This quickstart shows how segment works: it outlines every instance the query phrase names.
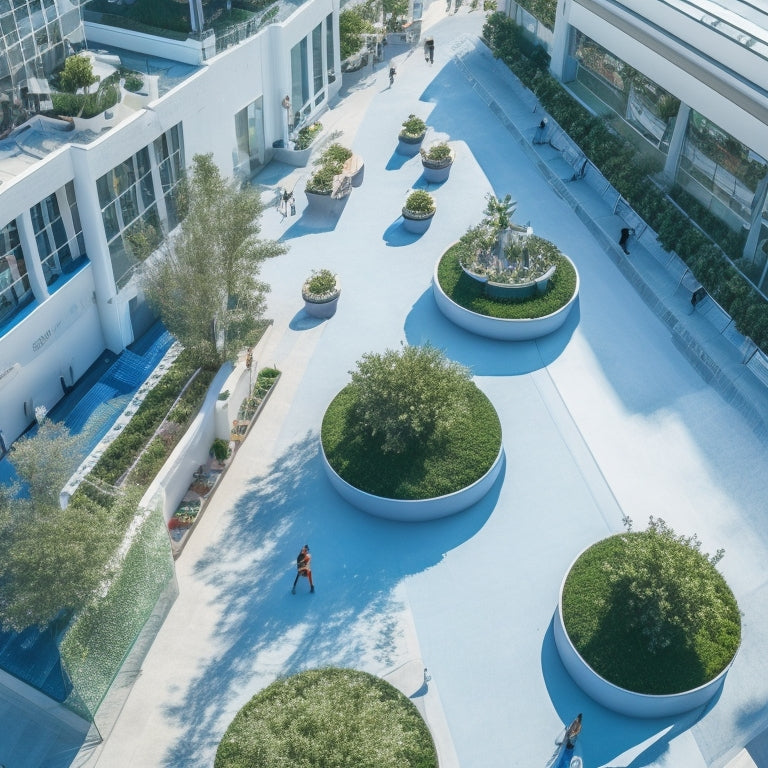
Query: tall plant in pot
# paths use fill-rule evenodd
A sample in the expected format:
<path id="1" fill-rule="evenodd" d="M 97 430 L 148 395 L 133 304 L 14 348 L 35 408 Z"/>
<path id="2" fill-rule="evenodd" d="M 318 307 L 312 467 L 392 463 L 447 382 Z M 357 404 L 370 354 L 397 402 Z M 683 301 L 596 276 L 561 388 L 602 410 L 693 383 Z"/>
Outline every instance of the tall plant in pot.
<path id="1" fill-rule="evenodd" d="M 398 143 L 397 152 L 404 155 L 413 156 L 419 152 L 422 142 L 426 134 L 426 124 L 424 120 L 411 113 L 408 118 L 403 122 L 398 137 Z"/>
<path id="2" fill-rule="evenodd" d="M 341 290 L 340 283 L 337 276 L 328 269 L 314 270 L 302 286 L 302 297 L 305 303 L 305 311 L 311 316 L 321 318 L 327 318 L 332 316 L 336 310 Z"/>
<path id="3" fill-rule="evenodd" d="M 433 196 L 424 190 L 415 190 L 409 194 L 402 209 L 403 225 L 407 231 L 417 234 L 422 234 L 429 226 L 436 211 L 436 205 Z"/>

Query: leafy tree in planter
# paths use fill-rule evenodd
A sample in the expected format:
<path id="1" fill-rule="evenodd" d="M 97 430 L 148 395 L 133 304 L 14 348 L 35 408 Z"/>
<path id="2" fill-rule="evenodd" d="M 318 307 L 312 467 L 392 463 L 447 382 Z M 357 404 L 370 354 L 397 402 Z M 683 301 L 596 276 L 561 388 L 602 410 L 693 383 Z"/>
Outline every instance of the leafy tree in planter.
<path id="1" fill-rule="evenodd" d="M 361 429 L 382 440 L 382 451 L 396 453 L 405 449 L 410 442 L 428 437 L 439 423 L 449 421 L 452 415 L 464 407 L 465 384 L 471 377 L 469 369 L 448 359 L 439 349 L 427 346 L 406 346 L 400 351 L 388 350 L 382 354 L 366 353 L 358 363 L 356 370 L 351 372 L 352 384 L 356 392 L 356 417 Z"/>
<path id="2" fill-rule="evenodd" d="M 99 78 L 94 75 L 91 59 L 81 55 L 74 55 L 67 58 L 62 72 L 60 78 L 61 85 L 64 90 L 71 93 L 76 93 L 78 89 L 83 88 L 86 95 L 90 86 L 97 82 Z"/>
<path id="3" fill-rule="evenodd" d="M 10 460 L 28 490 L 28 497 L 20 496 L 18 487 L 0 486 L 0 624 L 4 630 L 21 631 L 30 626 L 46 627 L 61 614 L 76 610 L 86 603 L 109 574 L 108 564 L 136 507 L 136 498 L 117 496 L 112 508 L 108 509 L 83 498 L 80 505 L 72 504 L 62 511 L 59 504 L 59 492 L 77 464 L 74 452 L 77 439 L 72 437 L 64 425 L 43 419 L 35 436 L 22 438 L 11 449 Z"/>
<path id="4" fill-rule="evenodd" d="M 166 326 L 203 367 L 218 367 L 224 360 L 235 359 L 240 350 L 255 343 L 265 303 L 264 296 L 270 287 L 257 279 L 260 263 L 265 259 L 285 253 L 288 248 L 277 241 L 258 239 L 262 207 L 258 193 L 251 187 L 240 188 L 222 178 L 210 155 L 195 155 L 183 198 L 187 209 L 186 217 L 160 257 L 145 264 L 144 288 L 150 302 L 158 311 Z"/>
<path id="5" fill-rule="evenodd" d="M 352 56 L 362 49 L 364 40 L 363 34 L 375 32 L 373 25 L 364 16 L 363 11 L 356 6 L 351 8 L 346 8 L 339 13 L 340 59 L 344 60 Z"/>

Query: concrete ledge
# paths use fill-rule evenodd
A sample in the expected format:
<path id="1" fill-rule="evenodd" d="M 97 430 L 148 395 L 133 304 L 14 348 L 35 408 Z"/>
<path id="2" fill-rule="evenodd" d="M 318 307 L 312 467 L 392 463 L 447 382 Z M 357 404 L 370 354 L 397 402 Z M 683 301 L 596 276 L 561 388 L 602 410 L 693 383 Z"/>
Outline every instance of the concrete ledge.
<path id="1" fill-rule="evenodd" d="M 530 319 L 509 319 L 495 318 L 477 313 L 460 306 L 447 296 L 440 286 L 438 279 L 439 259 L 435 266 L 433 276 L 433 294 L 438 307 L 447 318 L 457 325 L 475 334 L 489 338 L 508 341 L 522 341 L 536 339 L 558 330 L 566 320 L 579 295 L 579 274 L 576 270 L 577 280 L 573 296 L 563 307 L 551 314 L 540 318 Z M 568 259 L 574 267 L 573 262 Z"/>
<path id="2" fill-rule="evenodd" d="M 486 495 L 497 478 L 503 465 L 504 452 L 502 446 L 496 459 L 486 474 L 464 489 L 443 496 L 420 500 L 403 500 L 376 496 L 356 488 L 341 478 L 331 466 L 321 445 L 321 456 L 326 473 L 334 489 L 347 501 L 354 506 L 369 514 L 386 519 L 413 522 L 427 521 L 449 516 L 470 507 Z"/>
<path id="3" fill-rule="evenodd" d="M 554 636 L 558 654 L 566 669 L 576 684 L 590 697 L 607 708 L 625 715 L 638 718 L 657 718 L 681 714 L 705 705 L 718 693 L 734 660 L 715 678 L 702 686 L 680 693 L 663 695 L 641 694 L 620 687 L 609 682 L 592 669 L 576 650 L 567 633 L 562 618 L 562 596 L 566 578 L 573 564 L 568 569 L 561 585 L 558 605 L 554 618 Z"/>

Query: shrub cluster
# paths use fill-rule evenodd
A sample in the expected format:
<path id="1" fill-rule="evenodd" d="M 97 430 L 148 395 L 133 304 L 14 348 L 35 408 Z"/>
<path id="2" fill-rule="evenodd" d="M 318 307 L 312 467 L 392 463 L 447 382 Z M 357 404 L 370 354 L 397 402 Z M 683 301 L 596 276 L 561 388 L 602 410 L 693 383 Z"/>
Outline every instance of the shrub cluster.
<path id="1" fill-rule="evenodd" d="M 252 419 L 267 394 L 274 385 L 281 372 L 275 368 L 265 367 L 258 372 L 249 397 L 245 399 L 241 405 L 238 417 L 243 420 L 248 420 Z"/>
<path id="2" fill-rule="evenodd" d="M 422 215 L 426 216 L 434 213 L 436 209 L 435 201 L 431 194 L 423 190 L 414 190 L 407 198 L 404 206 L 408 213 Z"/>
<path id="3" fill-rule="evenodd" d="M 336 274 L 327 269 L 313 270 L 310 277 L 305 283 L 304 288 L 304 292 L 314 298 L 322 298 L 330 296 L 336 292 L 337 282 Z"/>
<path id="4" fill-rule="evenodd" d="M 310 146 L 322 129 L 322 124 L 318 121 L 300 128 L 294 146 L 295 150 L 302 150 L 306 149 Z"/>
<path id="5" fill-rule="evenodd" d="M 426 124 L 423 119 L 411 113 L 408 118 L 402 123 L 400 135 L 410 138 L 417 138 L 423 136 L 426 131 Z"/>
<path id="6" fill-rule="evenodd" d="M 305 188 L 307 192 L 324 195 L 330 195 L 333 190 L 333 182 L 335 177 L 343 172 L 344 162 L 352 156 L 352 151 L 337 143 L 330 145 L 314 163 L 316 169 L 307 182 Z"/>
<path id="7" fill-rule="evenodd" d="M 691 206 L 688 210 L 704 231 L 698 228 L 648 176 L 659 168 L 641 159 L 627 140 L 610 131 L 604 120 L 593 116 L 570 95 L 548 72 L 549 57 L 545 50 L 530 40 L 523 30 L 504 14 L 496 12 L 487 19 L 483 33 L 495 56 L 503 61 L 537 97 L 547 111 L 568 133 L 590 160 L 658 235 L 663 247 L 678 254 L 707 291 L 732 317 L 738 330 L 751 338 L 764 352 L 768 352 L 768 303 L 724 256 L 738 257 L 745 242 L 744 236 L 733 233 L 718 219 L 700 206 Z M 676 188 L 671 195 L 688 206 L 690 199 Z"/>

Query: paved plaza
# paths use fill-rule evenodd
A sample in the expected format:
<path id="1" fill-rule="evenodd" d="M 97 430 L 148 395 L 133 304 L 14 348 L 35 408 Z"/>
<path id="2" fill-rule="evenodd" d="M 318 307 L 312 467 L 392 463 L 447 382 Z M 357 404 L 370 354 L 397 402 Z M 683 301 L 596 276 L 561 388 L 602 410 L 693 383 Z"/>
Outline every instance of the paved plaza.
<path id="1" fill-rule="evenodd" d="M 277 678 L 320 665 L 350 666 L 383 676 L 414 699 L 435 734 L 442 768 L 552 768 L 563 727 L 582 711 L 584 724 L 578 747 L 586 768 L 693 768 L 768 765 L 768 656 L 766 487 L 768 471 L 765 430 L 702 377 L 686 351 L 617 264 L 615 239 L 622 224 L 581 181 L 568 182 L 571 200 L 558 193 L 552 178 L 567 179 L 567 167 L 552 148 L 530 145 L 542 114 L 479 40 L 484 16 L 465 7 L 452 15 L 432 4 L 426 22 L 435 41 L 435 64 L 426 64 L 420 49 L 394 51 L 398 74 L 390 89 L 385 65 L 357 73 L 322 123 L 365 160 L 365 177 L 336 221 L 315 220 L 306 213 L 303 182 L 311 170 L 271 164 L 256 181 L 275 189 L 296 184 L 297 216 L 284 218 L 272 204 L 263 212 L 263 235 L 283 238 L 291 250 L 263 266 L 262 277 L 271 286 L 267 314 L 275 324 L 256 352 L 256 366 L 274 365 L 283 372 L 277 388 L 228 470 L 177 563 L 180 594 L 158 634 L 113 731 L 99 748 L 83 751 L 75 764 L 96 768 L 211 767 L 218 743 L 233 716 L 254 694 Z M 707 551 L 727 550 L 720 566 L 743 610 L 743 644 L 719 697 L 704 710 L 661 720 L 633 720 L 608 711 L 582 694 L 565 671 L 555 649 L 551 626 L 562 578 L 578 552 L 598 539 L 621 530 L 624 513 L 643 529 L 649 515 L 660 516 L 681 533 L 698 533 Z M 364 353 L 429 342 L 472 369 L 477 383 L 495 405 L 502 423 L 505 466 L 490 494 L 471 509 L 441 521 L 407 524 L 376 519 L 348 505 L 331 489 L 320 464 L 319 431 L 324 411 Z M 553 242 L 576 263 L 581 279 L 579 302 L 563 329 L 537 341 L 508 343 L 482 339 L 453 326 L 437 309 L 430 291 L 433 269 L 442 252 L 482 216 L 487 192 L 519 201 L 514 220 Z M 432 189 L 438 213 L 421 238 L 404 232 L 398 215 L 408 191 L 420 183 L 421 160 L 395 154 L 399 125 L 411 112 L 424 117 L 430 128 L 426 143 L 446 137 L 458 154 L 448 182 Z M 689 296 L 664 284 L 645 248 L 631 242 L 628 260 L 663 297 L 664 305 L 730 376 L 740 363 L 724 339 L 691 311 Z M 299 289 L 312 268 L 338 272 L 343 288 L 337 314 L 327 321 L 311 320 L 303 311 Z M 291 592 L 296 553 L 309 542 L 317 593 Z"/>

